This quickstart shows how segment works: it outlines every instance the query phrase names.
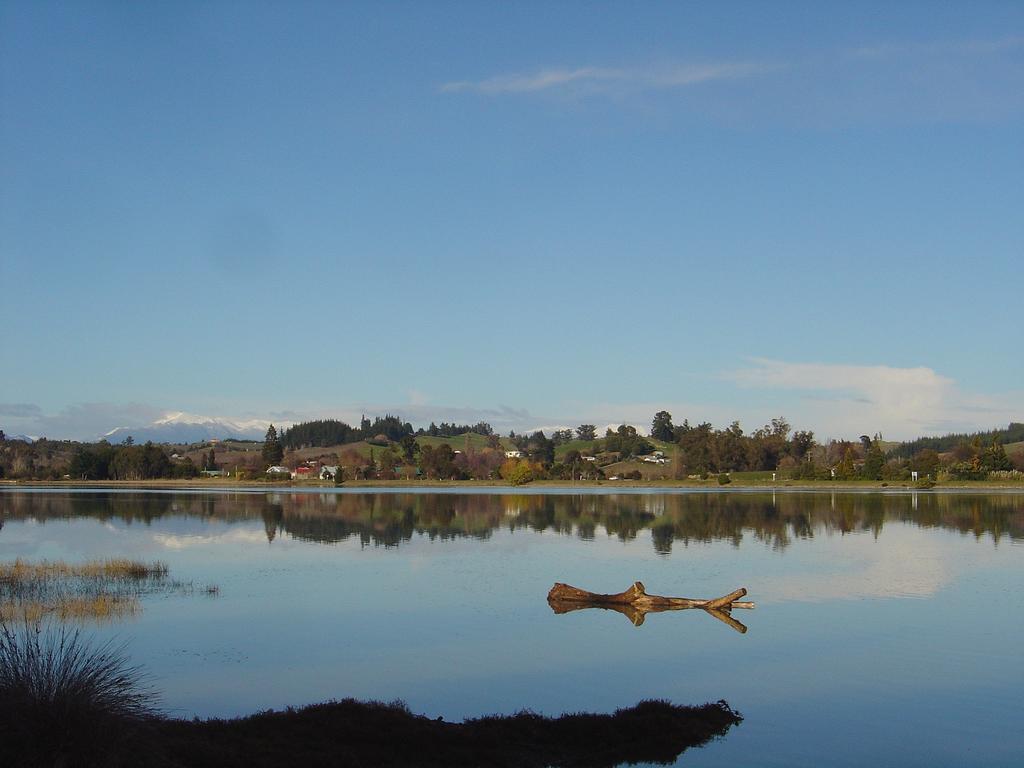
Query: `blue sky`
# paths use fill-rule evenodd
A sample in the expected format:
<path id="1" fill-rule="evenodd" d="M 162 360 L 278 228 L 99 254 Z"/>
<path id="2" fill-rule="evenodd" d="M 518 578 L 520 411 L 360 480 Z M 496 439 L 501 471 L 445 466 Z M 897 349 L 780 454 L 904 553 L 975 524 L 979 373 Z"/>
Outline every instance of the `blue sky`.
<path id="1" fill-rule="evenodd" d="M 289 419 L 391 410 L 415 421 L 488 419 L 502 430 L 587 422 L 648 424 L 656 409 L 722 426 L 737 417 L 750 430 L 779 415 L 826 438 L 880 432 L 891 438 L 992 426 L 1024 418 L 1024 355 L 1020 353 L 1024 187 L 1024 7 L 1019 3 L 694 4 L 458 3 L 0 3 L 0 272 L 4 326 L 0 342 L 0 426 L 8 432 L 83 438 L 179 410 L 230 417 Z"/>

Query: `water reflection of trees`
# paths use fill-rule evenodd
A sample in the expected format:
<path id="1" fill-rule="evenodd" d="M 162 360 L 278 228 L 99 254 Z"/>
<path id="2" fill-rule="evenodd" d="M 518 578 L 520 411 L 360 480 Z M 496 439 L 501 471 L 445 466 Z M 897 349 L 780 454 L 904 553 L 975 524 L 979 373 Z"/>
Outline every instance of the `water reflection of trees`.
<path id="1" fill-rule="evenodd" d="M 488 539 L 496 529 L 546 531 L 591 540 L 604 534 L 629 542 L 648 529 L 656 551 L 667 554 L 674 546 L 725 540 L 738 547 L 745 537 L 781 551 L 796 539 L 863 531 L 879 536 L 887 523 L 897 522 L 955 531 L 995 541 L 1024 538 L 1024 495 L 913 494 L 737 494 L 507 495 L 280 493 L 191 494 L 175 493 L 0 493 L 0 520 L 32 519 L 42 523 L 56 519 L 89 518 L 144 525 L 171 516 L 227 522 L 262 520 L 269 542 L 283 533 L 297 539 L 328 544 L 357 538 L 363 545 L 393 547 L 419 536 L 443 540 L 465 538 Z"/>

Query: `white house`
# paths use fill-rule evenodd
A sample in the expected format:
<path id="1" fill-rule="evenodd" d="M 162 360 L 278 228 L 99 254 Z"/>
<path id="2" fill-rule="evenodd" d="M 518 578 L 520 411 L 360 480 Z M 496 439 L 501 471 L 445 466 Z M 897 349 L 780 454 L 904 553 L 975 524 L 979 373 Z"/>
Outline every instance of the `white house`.
<path id="1" fill-rule="evenodd" d="M 509 450 L 505 452 L 506 458 L 513 459 L 518 459 L 523 457 L 523 453 L 518 450 Z"/>
<path id="2" fill-rule="evenodd" d="M 325 481 L 333 481 L 338 477 L 339 466 L 322 466 L 320 469 L 319 479 Z"/>
<path id="3" fill-rule="evenodd" d="M 278 465 L 270 466 L 266 471 L 267 474 L 290 474 L 291 471 L 286 467 Z"/>
<path id="4" fill-rule="evenodd" d="M 645 456 L 642 458 L 642 462 L 662 465 L 668 463 L 668 459 L 663 456 L 653 455 Z"/>

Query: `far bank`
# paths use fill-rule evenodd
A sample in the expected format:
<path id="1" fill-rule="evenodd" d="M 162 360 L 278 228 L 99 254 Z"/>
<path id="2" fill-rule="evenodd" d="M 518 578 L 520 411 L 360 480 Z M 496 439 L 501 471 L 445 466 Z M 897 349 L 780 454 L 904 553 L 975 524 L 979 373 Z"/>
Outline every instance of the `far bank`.
<path id="1" fill-rule="evenodd" d="M 988 480 L 968 481 L 942 481 L 926 487 L 908 483 L 866 480 L 829 481 L 753 480 L 739 480 L 721 484 L 716 479 L 700 480 L 589 480 L 570 482 L 555 480 L 538 480 L 518 485 L 499 480 L 365 480 L 347 481 L 341 484 L 312 481 L 274 481 L 222 478 L 202 479 L 96 480 L 0 480 L 0 488 L 74 488 L 164 489 L 198 491 L 215 491 L 236 489 L 278 491 L 306 491 L 395 489 L 424 490 L 454 489 L 471 490 L 475 488 L 507 491 L 548 490 L 563 492 L 575 489 L 601 489 L 613 492 L 617 489 L 677 490 L 686 489 L 721 492 L 738 491 L 874 491 L 878 492 L 1013 491 L 1024 493 L 1024 483 Z"/>

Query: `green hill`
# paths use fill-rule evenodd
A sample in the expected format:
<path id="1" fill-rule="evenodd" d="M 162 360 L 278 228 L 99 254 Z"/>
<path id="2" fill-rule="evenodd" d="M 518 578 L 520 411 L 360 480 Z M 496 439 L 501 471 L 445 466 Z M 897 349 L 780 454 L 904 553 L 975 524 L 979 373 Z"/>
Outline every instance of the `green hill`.
<path id="1" fill-rule="evenodd" d="M 416 442 L 421 448 L 428 445 L 434 447 L 442 445 L 449 445 L 453 451 L 464 451 L 468 448 L 479 451 L 489 447 L 489 438 L 476 433 L 465 433 L 465 434 L 453 437 L 432 437 L 428 435 L 416 435 Z M 514 450 L 514 444 L 507 438 L 499 438 L 502 450 Z"/>

